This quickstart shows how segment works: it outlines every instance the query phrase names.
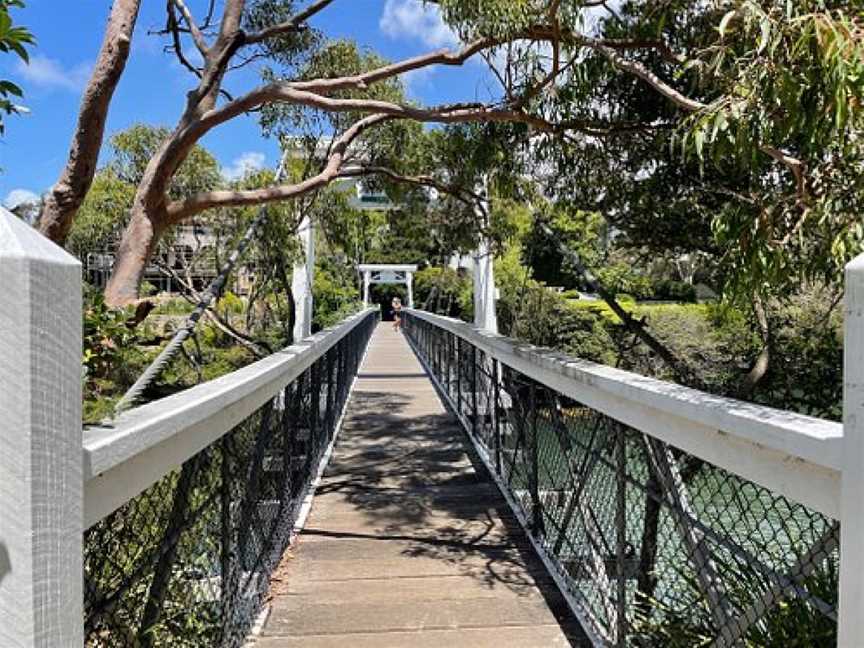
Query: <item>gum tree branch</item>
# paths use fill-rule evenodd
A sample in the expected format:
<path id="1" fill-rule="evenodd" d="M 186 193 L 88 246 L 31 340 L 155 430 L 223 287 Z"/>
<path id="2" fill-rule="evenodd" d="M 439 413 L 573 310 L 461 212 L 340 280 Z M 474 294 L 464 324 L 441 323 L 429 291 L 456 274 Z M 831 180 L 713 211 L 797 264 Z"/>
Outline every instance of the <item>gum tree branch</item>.
<path id="1" fill-rule="evenodd" d="M 304 195 L 324 187 L 337 177 L 349 147 L 365 130 L 393 119 L 387 114 L 375 114 L 360 120 L 345 132 L 335 143 L 324 167 L 318 174 L 295 184 L 270 187 L 260 189 L 232 191 L 228 190 L 204 192 L 183 200 L 169 203 L 166 208 L 166 217 L 170 223 L 176 224 L 204 210 L 214 207 L 234 207 L 255 204 L 260 204 L 284 200 Z"/>
<path id="2" fill-rule="evenodd" d="M 45 196 L 38 225 L 39 231 L 57 244 L 64 244 L 78 211 L 90 188 L 95 174 L 111 100 L 124 70 L 129 56 L 132 38 L 140 7 L 140 0 L 115 0 L 111 12 L 104 37 L 93 72 L 84 92 L 67 162 L 56 183 Z"/>
<path id="3" fill-rule="evenodd" d="M 195 45 L 201 54 L 206 57 L 209 51 L 209 47 L 203 34 L 198 27 L 190 10 L 183 0 L 170 0 L 180 13 L 186 24 L 189 32 Z"/>
<path id="4" fill-rule="evenodd" d="M 283 34 L 300 31 L 305 28 L 305 22 L 329 6 L 335 0 L 317 0 L 288 20 L 266 28 L 258 32 L 246 36 L 245 41 L 248 44 L 255 44 Z"/>

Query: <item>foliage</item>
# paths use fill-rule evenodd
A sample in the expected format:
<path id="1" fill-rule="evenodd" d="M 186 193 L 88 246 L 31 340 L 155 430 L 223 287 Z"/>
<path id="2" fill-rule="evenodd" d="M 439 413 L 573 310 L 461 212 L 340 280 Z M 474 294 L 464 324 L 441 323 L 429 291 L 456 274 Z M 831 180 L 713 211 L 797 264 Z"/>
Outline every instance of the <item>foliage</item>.
<path id="1" fill-rule="evenodd" d="M 83 260 L 89 252 L 97 252 L 107 247 L 113 240 L 118 230 L 125 222 L 134 197 L 135 186 L 121 179 L 111 168 L 99 170 L 95 176 L 90 190 L 81 207 L 68 237 L 66 245 L 68 250 Z"/>
<path id="2" fill-rule="evenodd" d="M 650 278 L 636 272 L 631 264 L 621 262 L 607 265 L 597 270 L 597 278 L 603 286 L 614 294 L 627 294 L 636 299 L 645 299 L 653 297 L 655 291 Z"/>
<path id="3" fill-rule="evenodd" d="M 344 281 L 345 277 L 338 277 L 326 269 L 319 269 L 315 275 L 313 289 L 313 297 L 315 306 L 313 312 L 313 330 L 320 330 L 337 323 L 352 313 L 358 311 L 361 307 L 358 289 L 353 283 Z"/>
<path id="4" fill-rule="evenodd" d="M 731 164 L 753 168 L 769 148 L 799 161 L 784 171 L 795 189 L 783 191 L 776 179 L 765 175 L 751 191 L 755 204 L 751 210 L 730 209 L 712 224 L 719 243 L 730 246 L 729 264 L 738 282 L 751 290 L 767 282 L 787 289 L 804 279 L 836 282 L 847 261 L 864 249 L 864 233 L 860 221 L 862 191 L 861 172 L 864 159 L 860 135 L 864 122 L 864 30 L 859 17 L 822 2 L 799 2 L 767 7 L 747 0 L 723 16 L 718 29 L 721 39 L 698 60 L 700 77 L 728 88 L 725 96 L 685 122 L 682 143 L 686 153 L 710 160 L 722 170 Z"/>
<path id="5" fill-rule="evenodd" d="M 277 62 L 286 67 L 292 67 L 302 64 L 307 58 L 310 52 L 316 50 L 320 43 L 321 35 L 318 31 L 308 27 L 301 30 L 294 30 L 264 42 L 258 46 L 258 55 Z M 252 33 L 286 20 L 296 15 L 299 3 L 294 0 L 249 0 L 244 16 L 244 28 L 247 32 Z"/>
<path id="6" fill-rule="evenodd" d="M 272 61 L 280 67 L 265 66 L 262 71 L 263 80 L 270 82 L 289 77 L 303 79 L 326 78 L 360 73 L 380 67 L 387 62 L 373 51 L 364 50 L 351 40 L 337 39 L 310 50 L 301 62 L 293 61 L 288 66 L 282 61 Z M 321 157 L 322 153 L 317 150 L 320 139 L 343 131 L 364 115 L 357 112 L 327 112 L 308 108 L 295 104 L 268 104 L 262 110 L 260 121 L 265 135 L 304 141 L 311 155 Z M 403 86 L 398 77 L 363 89 L 342 90 L 331 93 L 332 98 L 351 99 L 373 99 L 398 102 L 404 100 Z M 401 125 L 384 127 L 400 129 Z"/>
<path id="7" fill-rule="evenodd" d="M 523 241 L 523 261 L 533 269 L 535 279 L 555 286 L 585 288 L 585 280 L 569 259 L 565 258 L 556 243 L 562 243 L 578 254 L 584 264 L 588 267 L 598 267 L 605 254 L 607 246 L 606 223 L 598 213 L 584 211 L 567 202 L 543 203 L 544 210 L 535 216 L 532 228 Z M 540 226 L 545 224 L 555 232 L 557 240 L 552 242 Z M 634 292 L 620 286 L 616 288 L 607 284 L 610 290 L 617 292 Z"/>
<path id="8" fill-rule="evenodd" d="M 766 617 L 764 624 L 754 626 L 748 636 L 748 646 L 759 647 L 765 646 L 773 648 L 807 648 L 811 646 L 835 645 L 837 638 L 837 624 L 806 601 L 798 597 L 791 597 L 779 602 Z M 813 573 L 804 578 L 802 585 L 806 591 L 824 601 L 836 601 L 839 588 L 839 575 L 833 560 L 828 560 Z"/>
<path id="9" fill-rule="evenodd" d="M 166 299 L 158 301 L 156 308 L 152 311 L 151 317 L 161 315 L 176 316 L 189 315 L 194 309 L 194 305 L 184 298 L 178 297 Z"/>
<path id="10" fill-rule="evenodd" d="M 498 305 L 499 329 L 506 335 L 526 341 L 536 345 L 555 348 L 588 360 L 614 365 L 616 356 L 612 331 L 615 325 L 595 313 L 579 307 L 561 295 L 549 290 L 545 285 L 528 277 L 527 272 L 516 264 L 504 262 L 496 264 L 496 278 L 501 296 Z"/>
<path id="11" fill-rule="evenodd" d="M 121 180 L 136 188 L 141 182 L 147 165 L 158 149 L 169 138 L 170 132 L 166 127 L 136 124 L 112 136 L 110 142 L 111 158 L 106 168 Z M 222 182 L 219 165 L 214 156 L 201 146 L 194 146 L 173 177 L 169 190 L 169 198 L 174 199 L 186 198 L 199 192 L 217 188 Z"/>
<path id="12" fill-rule="evenodd" d="M 13 54 L 26 63 L 29 62 L 29 54 L 26 47 L 35 45 L 35 39 L 26 27 L 15 25 L 9 9 L 25 7 L 24 0 L 0 0 L 0 52 Z M 5 132 L 5 125 L 4 116 L 18 113 L 22 109 L 14 102 L 23 96 L 23 91 L 19 86 L 8 80 L 0 79 L 0 136 Z"/>
<path id="13" fill-rule="evenodd" d="M 528 112 L 575 125 L 597 125 L 587 136 L 542 137 L 511 126 L 497 129 L 508 140 L 510 157 L 542 186 L 542 193 L 588 211 L 599 211 L 624 244 L 656 254 L 704 253 L 717 285 L 743 305 L 756 293 L 767 296 L 792 292 L 804 280 L 839 284 L 843 264 L 864 249 L 864 227 L 860 222 L 864 160 L 861 137 L 864 40 L 860 13 L 846 3 L 825 1 L 707 3 L 685 0 L 657 4 L 632 0 L 620 3 L 616 11 L 602 11 L 591 36 L 647 45 L 619 50 L 620 61 L 644 67 L 653 74 L 651 85 L 627 71 L 606 51 L 568 40 L 567 34 L 585 33 L 582 3 L 561 3 L 558 13 L 562 70 L 553 89 L 531 94 Z M 507 35 L 545 20 L 540 5 L 489 0 L 475 4 L 451 0 L 441 3 L 446 18 L 462 35 Z M 535 53 L 508 46 L 502 49 L 498 65 L 505 92 L 517 95 L 549 71 Z M 548 282 L 567 286 L 560 277 Z M 669 97 L 660 91 L 665 82 Z"/>
<path id="14" fill-rule="evenodd" d="M 834 645 L 837 639 L 837 623 L 803 597 L 794 595 L 779 599 L 775 605 L 770 606 L 758 623 L 751 624 L 740 645 L 750 648 L 804 648 Z M 632 628 L 636 645 L 665 646 L 672 648 L 687 648 L 711 645 L 716 634 L 706 610 L 698 605 L 687 611 L 671 609 L 659 601 L 651 599 L 635 607 Z M 801 579 L 799 583 L 801 590 L 823 601 L 836 603 L 839 587 L 836 559 L 830 558 L 818 562 L 814 571 Z M 754 575 L 739 572 L 735 590 L 729 592 L 731 598 L 750 602 L 753 592 L 743 590 Z M 698 581 L 689 574 L 679 573 L 680 580 L 685 589 L 685 597 L 698 601 L 703 595 Z M 804 547 L 789 548 L 792 555 L 799 555 L 805 551 Z M 736 568 L 731 564 L 728 568 L 732 572 Z M 761 579 L 761 575 L 756 577 L 757 582 Z"/>
<path id="15" fill-rule="evenodd" d="M 414 294 L 415 302 L 418 307 L 428 311 L 448 316 L 469 320 L 473 319 L 473 287 L 471 278 L 465 274 L 448 267 L 429 267 L 417 272 L 414 277 Z"/>
<path id="16" fill-rule="evenodd" d="M 773 304 L 770 310 L 770 322 L 773 333 L 771 369 L 754 397 L 756 401 L 783 409 L 789 409 L 809 415 L 837 420 L 842 419 L 843 381 L 843 312 L 835 306 L 840 299 L 821 285 L 810 285 L 790 298 Z"/>
<path id="17" fill-rule="evenodd" d="M 84 399 L 84 421 L 96 422 L 109 415 L 113 398 L 119 396 L 117 392 L 118 385 L 131 384 L 137 370 L 141 368 L 145 357 L 136 346 L 139 340 L 136 329 L 127 324 L 134 311 L 128 308 L 115 309 L 107 306 L 101 292 L 89 286 L 85 286 L 83 312 L 83 345 L 82 368 Z"/>
<path id="18" fill-rule="evenodd" d="M 109 162 L 95 174 L 91 187 L 79 211 L 67 240 L 67 249 L 83 260 L 88 252 L 100 252 L 111 245 L 128 220 L 137 186 L 142 177 L 147 163 L 158 147 L 168 135 L 168 129 L 139 124 L 113 135 L 110 142 Z M 200 191 L 218 188 L 223 183 L 218 163 L 210 153 L 201 147 L 195 147 L 176 175 L 171 190 L 172 197 L 180 198 Z"/>
<path id="19" fill-rule="evenodd" d="M 662 279 L 654 283 L 652 298 L 660 300 L 665 300 L 681 302 L 695 302 L 697 299 L 697 293 L 696 289 L 692 284 L 680 281 L 669 279 Z"/>
<path id="20" fill-rule="evenodd" d="M 160 396 L 176 392 L 230 373 L 254 361 L 255 357 L 248 348 L 237 344 L 235 340 L 215 325 L 205 323 L 196 331 L 194 343 L 187 345 L 187 355 L 176 357 L 165 369 L 156 388 Z"/>

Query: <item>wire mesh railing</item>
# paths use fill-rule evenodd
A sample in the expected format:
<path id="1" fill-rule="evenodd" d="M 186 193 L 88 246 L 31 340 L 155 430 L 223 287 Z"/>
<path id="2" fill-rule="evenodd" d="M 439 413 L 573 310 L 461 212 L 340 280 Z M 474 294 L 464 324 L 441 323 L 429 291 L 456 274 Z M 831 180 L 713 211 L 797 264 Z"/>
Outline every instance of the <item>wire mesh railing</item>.
<path id="1" fill-rule="evenodd" d="M 304 499 L 334 437 L 355 376 L 378 317 L 369 312 L 363 319 L 276 395 L 230 431 L 86 531 L 84 538 L 85 602 L 85 645 L 94 647 L 207 646 L 242 646 L 267 595 L 271 576 L 287 546 Z"/>
<path id="2" fill-rule="evenodd" d="M 839 525 L 835 520 L 707 461 L 702 460 L 569 397 L 489 355 L 481 347 L 426 318 L 408 312 L 405 324 L 407 335 L 477 445 L 588 632 L 597 644 L 621 646 L 827 646 L 836 643 Z"/>

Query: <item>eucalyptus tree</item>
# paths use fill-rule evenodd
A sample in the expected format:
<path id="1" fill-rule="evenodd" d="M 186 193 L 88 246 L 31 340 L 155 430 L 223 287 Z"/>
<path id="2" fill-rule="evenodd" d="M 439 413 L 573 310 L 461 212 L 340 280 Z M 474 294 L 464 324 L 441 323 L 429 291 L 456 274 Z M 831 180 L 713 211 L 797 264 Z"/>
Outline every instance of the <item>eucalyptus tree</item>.
<path id="1" fill-rule="evenodd" d="M 345 174 L 347 163 L 378 166 L 373 158 L 349 160 L 353 146 L 379 137 L 397 143 L 405 123 L 460 124 L 497 124 L 524 138 L 545 166 L 572 156 L 600 156 L 605 142 L 623 135 L 650 138 L 660 130 L 678 134 L 678 150 L 697 165 L 747 171 L 760 168 L 758 190 L 745 173 L 750 199 L 769 196 L 767 208 L 732 210 L 713 223 L 715 235 L 744 249 L 735 261 L 765 280 L 781 275 L 789 251 L 805 253 L 818 246 L 807 271 L 829 270 L 858 247 L 860 237 L 851 216 L 860 194 L 859 138 L 864 80 L 860 15 L 843 14 L 841 4 L 802 0 L 777 5 L 773 2 L 629 1 L 618 10 L 592 0 L 438 0 L 435 4 L 463 44 L 452 51 L 436 51 L 392 63 L 367 57 L 359 67 L 350 46 L 332 42 L 307 24 L 323 10 L 338 11 L 339 0 L 315 0 L 301 5 L 290 0 L 227 0 L 223 2 L 172 0 L 167 4 L 166 36 L 174 53 L 197 79 L 177 124 L 150 160 L 138 186 L 106 296 L 114 304 L 135 300 L 144 267 L 161 239 L 172 227 L 208 210 L 296 199 L 318 190 Z M 320 116 L 335 128 L 325 156 L 303 179 L 259 189 L 205 191 L 177 200 L 167 191 L 175 174 L 201 137 L 238 116 L 275 106 Z M 426 107 L 403 98 L 398 79 L 407 73 L 433 66 L 461 67 L 473 57 L 484 57 L 500 86 L 486 99 Z M 231 68 L 264 58 L 272 62 L 272 72 L 260 86 L 235 96 L 226 96 L 222 83 Z M 60 215 L 60 234 L 75 215 L 68 209 Z M 808 241 L 810 229 L 818 227 L 819 242 Z M 432 178 L 450 188 L 449 177 Z M 596 23 L 588 17 L 599 11 L 602 17 Z"/>

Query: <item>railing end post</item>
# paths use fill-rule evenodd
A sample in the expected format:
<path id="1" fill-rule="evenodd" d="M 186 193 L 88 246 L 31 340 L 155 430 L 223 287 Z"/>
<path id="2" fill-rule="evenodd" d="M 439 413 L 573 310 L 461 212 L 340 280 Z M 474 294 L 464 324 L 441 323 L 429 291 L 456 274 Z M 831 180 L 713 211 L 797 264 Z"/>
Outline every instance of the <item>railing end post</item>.
<path id="1" fill-rule="evenodd" d="M 864 543 L 864 453 L 864 253 L 848 264 L 845 271 L 844 320 L 844 359 L 843 434 L 844 462 L 842 470 L 840 580 L 838 630 L 838 646 L 864 646 L 864 554 L 860 551 Z"/>
<path id="2" fill-rule="evenodd" d="M 81 355 L 82 342 L 81 263 L 9 212 L 0 208 L 0 282 L 5 292 L 5 302 L 0 312 L 0 417 L 4 423 L 0 435 L 0 646 L 36 648 L 83 645 L 83 496 L 81 398 Z"/>

